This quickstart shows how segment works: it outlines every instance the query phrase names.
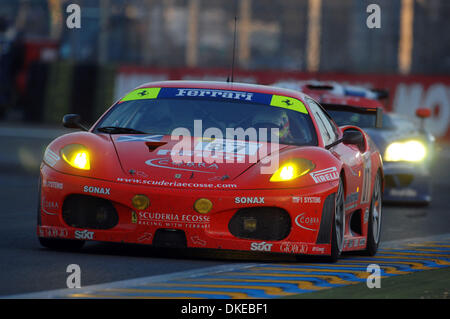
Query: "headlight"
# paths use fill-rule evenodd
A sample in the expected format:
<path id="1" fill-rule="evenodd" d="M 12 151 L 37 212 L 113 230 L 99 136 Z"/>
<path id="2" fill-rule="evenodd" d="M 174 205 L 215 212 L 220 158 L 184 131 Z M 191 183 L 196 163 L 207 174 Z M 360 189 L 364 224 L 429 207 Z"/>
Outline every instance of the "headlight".
<path id="1" fill-rule="evenodd" d="M 426 149 L 422 142 L 414 140 L 403 142 L 395 142 L 390 144 L 386 149 L 384 157 L 384 161 L 406 161 L 415 162 L 420 161 L 424 159 L 426 155 Z"/>
<path id="2" fill-rule="evenodd" d="M 61 149 L 61 156 L 67 163 L 73 167 L 84 170 L 89 170 L 90 168 L 89 152 L 85 146 L 78 144 L 70 144 Z"/>
<path id="3" fill-rule="evenodd" d="M 306 174 L 310 171 L 314 169 L 315 167 L 314 163 L 306 159 L 301 158 L 297 159 L 293 159 L 288 162 L 284 164 L 274 173 L 270 179 L 271 182 L 278 182 L 289 181 L 297 178 Z"/>

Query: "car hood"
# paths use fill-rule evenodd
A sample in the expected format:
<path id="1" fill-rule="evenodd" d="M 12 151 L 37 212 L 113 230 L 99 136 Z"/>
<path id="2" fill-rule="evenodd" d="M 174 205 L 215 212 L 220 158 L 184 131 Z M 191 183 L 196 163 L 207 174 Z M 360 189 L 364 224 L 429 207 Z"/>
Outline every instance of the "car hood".
<path id="1" fill-rule="evenodd" d="M 270 150 L 281 149 L 287 146 L 268 143 L 247 142 L 218 139 L 207 139 L 195 137 L 184 138 L 180 140 L 175 140 L 169 135 L 111 135 L 115 147 L 124 173 L 134 178 L 183 182 L 207 183 L 211 184 L 234 180 L 256 163 L 256 156 L 261 148 L 268 150 L 267 155 L 271 154 Z M 214 161 L 215 156 L 223 161 Z"/>

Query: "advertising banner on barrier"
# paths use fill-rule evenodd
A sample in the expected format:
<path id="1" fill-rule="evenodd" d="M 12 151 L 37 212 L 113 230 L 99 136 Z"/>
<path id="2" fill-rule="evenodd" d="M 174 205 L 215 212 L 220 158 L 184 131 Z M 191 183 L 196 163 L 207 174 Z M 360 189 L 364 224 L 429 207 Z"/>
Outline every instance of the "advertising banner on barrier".
<path id="1" fill-rule="evenodd" d="M 315 74 L 311 73 L 282 71 L 250 71 L 234 70 L 234 82 L 256 83 L 269 85 L 281 81 L 295 82 L 309 80 L 334 81 L 338 83 L 356 85 L 377 89 L 388 89 L 389 97 L 385 104 L 387 110 L 414 117 L 417 108 L 425 107 L 430 109 L 432 116 L 425 121 L 425 127 L 438 138 L 450 142 L 450 76 L 414 75 L 388 75 L 366 74 L 320 73 Z M 128 91 L 146 82 L 166 80 L 202 80 L 225 81 L 229 75 L 229 69 L 163 69 L 128 67 L 122 67 L 117 71 L 115 85 L 115 100 L 119 99 Z"/>

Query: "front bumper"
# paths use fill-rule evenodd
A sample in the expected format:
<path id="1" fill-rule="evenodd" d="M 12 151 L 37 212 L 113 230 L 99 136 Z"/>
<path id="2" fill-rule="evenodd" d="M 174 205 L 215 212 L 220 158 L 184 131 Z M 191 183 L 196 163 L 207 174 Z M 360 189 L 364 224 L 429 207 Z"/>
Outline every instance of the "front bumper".
<path id="1" fill-rule="evenodd" d="M 418 203 L 422 202 L 429 203 L 431 200 L 431 178 L 429 168 L 422 163 L 392 162 L 384 162 L 383 169 L 384 169 L 385 185 L 383 196 L 383 201 L 388 202 Z"/>
<path id="2" fill-rule="evenodd" d="M 337 181 L 324 183 L 301 189 L 240 190 L 234 189 L 221 190 L 185 189 L 136 185 L 128 183 L 106 181 L 64 174 L 43 165 L 41 169 L 41 200 L 39 212 L 38 237 L 88 240 L 126 243 L 153 244 L 161 241 L 156 238 L 161 230 L 175 231 L 185 235 L 185 247 L 251 251 L 261 251 L 299 254 L 330 255 L 330 244 L 323 241 L 324 230 L 319 237 L 324 204 L 327 198 L 335 193 L 338 185 Z M 280 240 L 268 240 L 236 237 L 230 231 L 230 222 L 240 209 L 253 207 L 274 207 L 286 211 L 290 218 L 290 229 L 287 236 Z M 112 203 L 118 215 L 117 225 L 109 229 L 92 229 L 68 225 L 62 215 L 68 200 L 73 194 L 105 199 Z M 150 206 L 143 211 L 135 210 L 130 201 L 135 194 L 144 194 L 150 198 Z M 198 214 L 192 206 L 198 198 L 207 198 L 213 202 L 213 209 L 207 214 Z"/>

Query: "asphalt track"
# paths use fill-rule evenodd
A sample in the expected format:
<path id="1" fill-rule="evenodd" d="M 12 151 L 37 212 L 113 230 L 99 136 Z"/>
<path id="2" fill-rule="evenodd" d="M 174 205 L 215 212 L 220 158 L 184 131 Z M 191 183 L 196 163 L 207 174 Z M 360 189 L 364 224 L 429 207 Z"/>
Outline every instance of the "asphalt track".
<path id="1" fill-rule="evenodd" d="M 383 277 L 450 266 L 450 236 L 444 234 L 450 234 L 450 174 L 448 162 L 450 156 L 449 147 L 442 148 L 433 172 L 434 194 L 433 202 L 429 207 L 399 206 L 384 206 L 382 241 L 387 243 L 376 257 L 370 258 L 347 254 L 336 264 L 332 265 L 310 260 L 296 262 L 292 257 L 257 254 L 184 250 L 161 250 L 143 246 L 99 243 L 88 243 L 82 251 L 74 253 L 47 250 L 39 246 L 35 234 L 38 167 L 45 147 L 52 138 L 67 131 L 58 129 L 37 127 L 22 127 L 0 123 L 0 270 L 0 297 L 15 296 L 39 292 L 38 298 L 55 297 L 105 297 L 196 298 L 273 298 L 365 281 L 369 274 L 366 270 L 368 263 L 380 264 Z M 72 263 L 81 267 L 81 289 L 66 291 L 67 267 Z M 410 238 L 437 236 L 431 242 L 420 240 L 412 247 L 409 240 L 398 242 Z"/>
<path id="2" fill-rule="evenodd" d="M 336 263 L 332 264 L 322 263 L 261 263 L 213 267 L 196 271 L 182 272 L 164 276 L 156 276 L 76 289 L 68 289 L 16 296 L 20 298 L 125 298 L 141 299 L 147 298 L 194 299 L 198 298 L 227 299 L 279 298 L 326 289 L 367 282 L 368 277 L 372 275 L 372 270 L 368 270 L 369 265 L 378 265 L 380 269 L 380 288 L 383 278 L 408 274 L 415 272 L 450 267 L 450 234 L 437 237 L 434 241 L 415 240 L 416 242 L 406 243 L 396 248 L 382 248 L 375 257 L 345 256 Z"/>

